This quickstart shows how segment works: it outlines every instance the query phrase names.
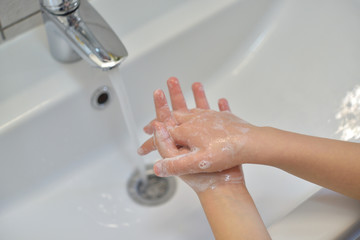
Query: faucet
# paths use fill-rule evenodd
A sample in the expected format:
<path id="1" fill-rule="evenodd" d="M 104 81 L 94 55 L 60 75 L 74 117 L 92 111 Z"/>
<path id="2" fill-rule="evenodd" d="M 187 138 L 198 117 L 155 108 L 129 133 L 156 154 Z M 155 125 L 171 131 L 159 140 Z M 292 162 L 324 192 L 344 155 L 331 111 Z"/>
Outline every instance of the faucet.
<path id="1" fill-rule="evenodd" d="M 113 68 L 120 64 L 124 58 L 128 55 L 127 51 L 123 44 L 110 27 L 95 9 L 89 4 L 87 0 L 40 0 L 41 10 L 46 30 L 50 51 L 53 57 L 60 62 L 68 63 L 77 61 L 82 58 L 88 62 L 93 66 L 98 67 L 104 70 L 108 70 Z"/>

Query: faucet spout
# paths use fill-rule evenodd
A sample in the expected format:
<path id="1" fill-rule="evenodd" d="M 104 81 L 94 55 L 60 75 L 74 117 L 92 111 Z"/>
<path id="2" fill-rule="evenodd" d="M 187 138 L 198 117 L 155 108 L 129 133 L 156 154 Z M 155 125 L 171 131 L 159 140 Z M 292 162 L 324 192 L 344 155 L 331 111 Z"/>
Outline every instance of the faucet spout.
<path id="1" fill-rule="evenodd" d="M 41 8 L 48 39 L 50 51 L 53 57 L 59 61 L 67 63 L 76 61 L 82 58 L 92 65 L 105 70 L 111 69 L 119 65 L 128 54 L 126 49 L 120 40 L 110 27 L 95 9 L 86 0 L 61 0 L 40 0 Z"/>

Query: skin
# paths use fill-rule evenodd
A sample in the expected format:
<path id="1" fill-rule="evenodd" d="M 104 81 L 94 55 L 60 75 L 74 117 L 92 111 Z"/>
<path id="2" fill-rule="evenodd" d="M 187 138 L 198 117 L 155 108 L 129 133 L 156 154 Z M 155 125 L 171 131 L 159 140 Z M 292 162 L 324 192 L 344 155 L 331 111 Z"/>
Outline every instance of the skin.
<path id="1" fill-rule="evenodd" d="M 279 168 L 301 178 L 351 197 L 360 200 L 360 144 L 315 137 L 284 131 L 269 127 L 259 127 L 249 124 L 227 111 L 217 112 L 208 109 L 208 104 L 205 108 L 198 99 L 199 105 L 196 110 L 184 111 L 186 105 L 183 101 L 182 106 L 173 108 L 173 112 L 167 115 L 169 119 L 164 120 L 172 122 L 173 126 L 166 129 L 174 142 L 182 151 L 187 150 L 187 154 L 175 159 L 169 156 L 157 162 L 154 167 L 155 174 L 159 176 L 184 175 L 190 173 L 217 172 L 246 163 L 267 165 Z M 156 149 L 152 141 L 148 141 L 139 149 L 145 154 Z M 200 162 L 205 159 L 210 167 L 203 168 L 199 167 Z M 179 91 L 174 101 L 181 98 Z M 152 132 L 147 125 L 144 131 Z M 231 147 L 224 149 L 225 145 Z M 218 129 L 224 129 L 222 133 Z"/>
<path id="2" fill-rule="evenodd" d="M 197 193 L 214 235 L 216 239 L 271 239 L 264 225 L 252 199 L 246 188 L 243 174 L 241 166 L 236 166 L 220 172 L 207 173 L 185 174 L 180 176 L 182 180 L 186 182 Z M 144 143 L 139 152 L 145 154 L 155 149 L 157 149 L 163 158 L 175 158 L 183 155 L 190 154 L 194 151 L 190 146 L 181 146 L 175 142 L 170 134 L 171 130 L 181 126 L 181 125 L 171 112 L 167 104 L 164 94 L 161 90 L 154 91 L 154 100 L 157 118 L 149 125 L 144 129 L 149 133 L 154 134 L 153 138 Z M 190 114 L 193 110 L 188 110 L 177 79 L 175 78 L 169 78 L 168 85 L 173 109 L 181 114 Z M 201 83 L 194 83 L 193 88 L 194 97 L 198 110 L 206 112 L 211 112 Z M 219 108 L 223 113 L 231 111 L 226 100 L 227 99 L 219 99 Z M 204 163 L 203 167 L 208 166 Z"/>

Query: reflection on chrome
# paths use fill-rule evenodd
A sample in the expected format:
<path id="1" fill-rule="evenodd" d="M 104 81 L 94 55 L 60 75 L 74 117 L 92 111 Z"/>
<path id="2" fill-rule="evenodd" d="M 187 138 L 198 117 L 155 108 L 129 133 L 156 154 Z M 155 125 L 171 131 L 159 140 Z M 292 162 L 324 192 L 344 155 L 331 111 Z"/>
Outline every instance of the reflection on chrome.
<path id="1" fill-rule="evenodd" d="M 360 85 L 356 85 L 353 90 L 347 93 L 343 100 L 339 111 L 336 115 L 336 119 L 340 120 L 339 126 L 336 133 L 340 135 L 341 140 L 349 141 L 360 140 Z"/>

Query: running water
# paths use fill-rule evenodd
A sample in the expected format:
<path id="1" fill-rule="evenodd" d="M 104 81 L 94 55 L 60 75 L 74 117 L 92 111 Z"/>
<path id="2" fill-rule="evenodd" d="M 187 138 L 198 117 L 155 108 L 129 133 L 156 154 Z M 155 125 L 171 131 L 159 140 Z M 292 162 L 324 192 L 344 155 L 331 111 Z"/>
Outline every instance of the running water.
<path id="1" fill-rule="evenodd" d="M 131 150 L 132 154 L 130 155 L 134 157 L 133 160 L 141 176 L 142 186 L 146 186 L 147 182 L 147 179 L 145 165 L 143 160 L 137 153 L 137 149 L 140 145 L 139 144 L 139 140 L 137 134 L 137 129 L 134 118 L 129 99 L 119 68 L 109 71 L 109 77 L 115 91 L 120 104 L 121 109 L 124 120 L 128 130 L 131 146 Z"/>

